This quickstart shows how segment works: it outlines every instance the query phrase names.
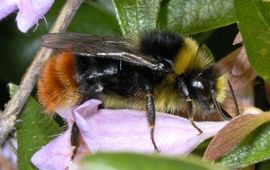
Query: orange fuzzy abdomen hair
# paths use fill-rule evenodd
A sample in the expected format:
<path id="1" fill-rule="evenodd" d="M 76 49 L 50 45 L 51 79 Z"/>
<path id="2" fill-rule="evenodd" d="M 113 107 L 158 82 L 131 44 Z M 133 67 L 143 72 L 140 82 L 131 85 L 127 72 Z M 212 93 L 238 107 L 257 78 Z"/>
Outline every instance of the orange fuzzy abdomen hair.
<path id="1" fill-rule="evenodd" d="M 49 113 L 53 113 L 57 107 L 70 106 L 77 104 L 79 98 L 79 94 L 77 93 L 77 89 L 78 85 L 75 79 L 75 71 L 74 58 L 71 52 L 61 52 L 56 54 L 50 58 L 44 66 L 43 70 L 41 72 L 38 82 L 37 86 L 38 90 L 38 97 L 41 104 L 45 109 L 45 111 Z"/>

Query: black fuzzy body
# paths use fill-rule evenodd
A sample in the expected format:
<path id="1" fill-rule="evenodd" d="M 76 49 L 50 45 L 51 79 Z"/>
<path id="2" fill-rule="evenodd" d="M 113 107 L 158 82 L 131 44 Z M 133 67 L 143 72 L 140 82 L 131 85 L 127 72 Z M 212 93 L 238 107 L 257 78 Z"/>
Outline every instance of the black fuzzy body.
<path id="1" fill-rule="evenodd" d="M 86 56 L 76 56 L 76 63 L 77 79 L 79 86 L 79 92 L 83 95 L 83 99 L 98 98 L 102 92 L 104 94 L 109 94 L 113 93 L 121 96 L 128 97 L 132 97 L 136 93 L 143 91 L 143 82 L 142 78 L 145 79 L 155 88 L 155 86 L 161 83 L 166 77 L 168 73 L 161 71 L 154 71 L 149 68 L 135 65 L 124 61 L 114 60 L 115 59 L 96 58 L 94 57 L 90 58 Z M 171 33 L 167 33 L 156 31 L 152 32 L 146 32 L 141 35 L 140 40 L 140 44 L 138 50 L 138 52 L 149 56 L 159 60 L 166 65 L 172 66 L 173 58 L 182 46 L 183 44 L 183 39 L 179 36 Z"/>
<path id="2" fill-rule="evenodd" d="M 92 57 L 76 55 L 76 79 L 78 83 L 78 90 L 82 97 L 82 101 L 94 98 L 101 100 L 105 103 L 105 107 L 140 109 L 145 109 L 146 97 L 147 93 L 154 93 L 154 98 L 158 96 L 160 90 L 165 91 L 162 93 L 170 93 L 164 97 L 176 96 L 172 92 L 178 95 L 171 99 L 167 99 L 168 107 L 169 107 L 170 103 L 177 101 L 179 102 L 179 106 L 174 106 L 178 109 L 170 108 L 166 109 L 167 106 L 159 107 L 162 109 L 156 109 L 159 111 L 175 113 L 176 112 L 184 112 L 188 110 L 188 106 L 184 103 L 186 97 L 182 87 L 179 87 L 176 76 L 174 81 L 169 83 L 166 82 L 169 75 L 175 75 L 173 68 L 175 57 L 181 50 L 186 45 L 183 38 L 178 35 L 171 33 L 156 31 L 152 31 L 148 32 L 145 32 L 140 35 L 139 41 L 139 45 L 137 45 L 136 49 L 138 53 L 152 57 L 165 65 L 170 69 L 162 70 L 154 70 L 150 68 L 141 66 L 128 62 L 113 59 Z M 195 100 L 195 103 L 202 104 L 198 107 L 209 110 L 208 103 L 204 103 L 201 99 L 196 100 L 198 97 L 196 93 L 190 92 L 191 98 Z M 187 74 L 181 75 L 184 81 L 189 81 L 191 76 L 195 76 L 202 73 L 202 70 L 194 70 L 186 73 Z M 107 106 L 105 100 L 126 100 L 126 104 L 122 105 L 117 103 L 125 101 L 106 101 L 109 102 L 114 102 L 115 104 Z M 212 69 L 209 69 L 204 76 L 208 76 L 213 73 Z M 212 76 L 208 81 L 213 84 L 216 77 Z M 138 104 L 129 104 L 135 102 Z"/>

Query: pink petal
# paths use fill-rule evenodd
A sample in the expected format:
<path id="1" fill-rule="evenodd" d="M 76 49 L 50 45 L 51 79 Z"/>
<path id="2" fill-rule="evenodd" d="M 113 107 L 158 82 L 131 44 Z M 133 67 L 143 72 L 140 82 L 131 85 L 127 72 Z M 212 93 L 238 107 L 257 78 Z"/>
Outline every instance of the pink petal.
<path id="1" fill-rule="evenodd" d="M 17 149 L 17 140 L 14 138 L 9 138 L 9 140 L 5 141 L 1 148 L 0 149 L 0 157 L 4 157 L 3 158 L 8 160 L 8 163 L 11 165 L 9 166 L 16 167 L 17 165 L 17 156 L 14 151 L 14 149 Z M 12 146 L 14 147 L 16 148 L 12 148 Z M 0 162 L 0 166 L 1 168 L 1 164 Z"/>
<path id="2" fill-rule="evenodd" d="M 7 16 L 8 15 L 16 10 L 17 8 L 16 3 L 17 5 L 17 0 L 0 0 L 0 20 Z"/>
<path id="3" fill-rule="evenodd" d="M 17 0 L 19 1 L 18 4 L 19 11 L 17 17 L 16 16 L 17 25 L 20 31 L 24 32 L 24 33 L 28 31 L 28 29 L 32 27 L 33 25 L 37 23 L 39 19 L 43 17 L 43 16 L 50 8 L 54 1 L 55 0 Z"/>
<path id="4" fill-rule="evenodd" d="M 56 108 L 56 112 L 64 119 L 68 122 L 69 125 L 72 125 L 74 122 L 73 112 L 74 108 L 72 107 L 58 107 L 60 108 Z"/>
<path id="5" fill-rule="evenodd" d="M 74 110 L 75 121 L 79 128 L 82 136 L 86 144 L 93 153 L 103 151 L 109 152 L 112 151 L 127 151 L 149 153 L 153 153 L 154 149 L 150 139 L 150 132 L 144 111 L 124 110 L 111 110 L 105 109 L 97 110 L 97 107 L 100 102 L 96 100 L 91 100 L 86 102 Z M 203 130 L 202 134 L 198 135 L 198 131 L 191 125 L 190 121 L 184 118 L 163 113 L 157 113 L 156 117 L 155 136 L 155 140 L 159 149 L 160 149 L 162 154 L 172 155 L 185 154 L 189 153 L 204 140 L 215 135 L 227 122 L 198 122 L 195 124 Z"/>
<path id="6" fill-rule="evenodd" d="M 31 159 L 32 163 L 39 169 L 43 170 L 48 169 L 52 170 L 57 169 L 65 169 L 71 160 L 70 161 L 72 154 L 73 148 L 70 143 L 71 131 L 71 129 L 68 129 L 65 133 L 57 137 L 44 147 L 42 147 L 39 151 L 35 153 Z"/>
<path id="7" fill-rule="evenodd" d="M 80 133 L 84 142 L 80 147 L 78 153 L 74 159 L 77 160 L 90 151 L 92 153 L 103 151 L 110 152 L 114 152 L 127 151 L 149 153 L 154 153 L 154 149 L 150 139 L 150 132 L 144 111 L 124 110 L 115 110 L 103 109 L 97 110 L 98 106 L 101 102 L 97 100 L 90 100 L 77 107 L 72 113 L 72 108 L 66 108 L 58 109 L 58 111 L 69 123 L 68 130 L 62 135 L 53 140 L 47 145 L 37 152 L 32 158 L 33 164 L 39 169 L 64 169 L 69 166 L 73 149 L 70 143 L 71 129 L 74 119 L 80 130 Z M 202 134 L 198 135 L 198 131 L 191 125 L 190 121 L 184 118 L 163 113 L 157 113 L 156 117 L 155 140 L 162 154 L 171 155 L 177 155 L 190 153 L 196 146 L 206 139 L 216 134 L 227 122 L 196 122 L 196 125 L 203 130 Z"/>

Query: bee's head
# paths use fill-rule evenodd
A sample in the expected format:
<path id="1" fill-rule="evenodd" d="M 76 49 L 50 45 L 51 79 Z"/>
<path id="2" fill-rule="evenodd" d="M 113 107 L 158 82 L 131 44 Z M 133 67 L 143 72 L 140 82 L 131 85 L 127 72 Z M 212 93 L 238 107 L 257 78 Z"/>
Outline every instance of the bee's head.
<path id="1" fill-rule="evenodd" d="M 203 73 L 205 72 L 188 72 L 190 73 L 183 74 L 178 77 L 177 82 L 177 86 L 178 90 L 184 97 L 189 98 L 193 100 L 196 100 L 203 104 L 207 106 L 211 101 L 212 103 L 212 97 L 211 92 L 213 88 L 213 84 L 211 79 L 210 81 L 208 76 L 207 78 L 205 74 Z"/>
<path id="2" fill-rule="evenodd" d="M 194 75 L 187 80 L 187 86 L 190 91 L 191 98 L 196 99 L 207 102 L 210 102 L 211 100 L 211 92 L 212 86 L 208 80 L 204 77 L 203 78 L 202 73 L 201 73 Z"/>
<path id="3" fill-rule="evenodd" d="M 210 106 L 213 105 L 220 114 L 225 118 L 226 118 L 226 116 L 223 112 L 221 107 L 220 107 L 219 103 L 223 102 L 223 101 L 225 97 L 226 79 L 227 81 L 226 76 L 218 76 L 217 71 L 212 68 L 210 68 L 203 71 L 190 71 L 184 74 L 181 74 L 177 79 L 177 88 L 180 94 L 181 95 L 185 97 L 186 99 L 190 99 L 197 102 L 202 104 L 202 105 L 206 111 L 211 111 Z"/>

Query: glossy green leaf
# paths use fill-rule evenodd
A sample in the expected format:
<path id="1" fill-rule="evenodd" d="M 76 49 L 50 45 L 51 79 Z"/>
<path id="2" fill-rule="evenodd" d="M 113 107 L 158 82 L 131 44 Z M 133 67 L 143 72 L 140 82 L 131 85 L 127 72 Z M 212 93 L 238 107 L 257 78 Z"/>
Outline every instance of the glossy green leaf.
<path id="1" fill-rule="evenodd" d="M 148 155 L 129 153 L 99 153 L 101 154 L 96 154 L 88 157 L 80 163 L 80 169 L 85 170 L 85 169 L 98 170 L 139 170 L 181 170 L 226 170 L 223 167 L 212 164 L 206 162 L 202 162 L 200 158 L 195 157 L 191 156 L 182 158 L 163 157 L 155 155 Z"/>
<path id="2" fill-rule="evenodd" d="M 105 9 L 112 14 L 115 14 L 115 10 L 114 8 L 113 1 L 111 0 L 94 0 L 96 1 L 90 0 L 85 0 L 84 2 L 90 3 L 94 6 L 99 6 L 103 8 L 104 9 Z"/>
<path id="3" fill-rule="evenodd" d="M 153 29 L 157 27 L 158 11 L 159 13 L 160 5 L 160 1 L 162 0 L 123 0 L 125 1 L 119 0 L 114 0 L 114 4 L 118 19 L 118 21 L 122 31 L 122 33 L 125 37 L 131 35 L 135 34 L 142 30 L 149 29 Z"/>
<path id="4" fill-rule="evenodd" d="M 234 168 L 238 168 L 243 167 L 257 163 L 265 160 L 270 159 L 270 123 L 266 123 L 247 136 L 241 143 L 228 154 L 220 160 L 220 164 L 221 163 L 226 166 Z"/>
<path id="5" fill-rule="evenodd" d="M 27 169 L 28 170 L 35 169 L 31 163 L 30 160 L 33 154 L 43 146 L 47 144 L 51 139 L 56 137 L 61 131 L 60 128 L 54 120 L 46 115 L 45 114 L 40 106 L 36 101 L 36 100 L 30 97 L 24 107 L 18 118 L 18 122 L 16 126 L 17 138 L 18 145 L 17 154 L 18 162 L 17 160 L 18 165 L 18 169 L 21 170 Z M 10 93 L 13 94 L 17 88 L 15 85 L 10 84 Z"/>
<path id="6" fill-rule="evenodd" d="M 248 56 L 249 61 L 250 63 L 257 73 L 267 81 L 270 82 L 270 41 L 270 1 L 246 0 L 235 0 L 235 9 L 239 27 L 244 43 Z"/>
<path id="7" fill-rule="evenodd" d="M 165 29 L 170 30 L 184 34 L 192 34 L 206 31 L 210 30 L 231 24 L 235 22 L 235 14 L 233 4 L 233 0 L 188 0 L 190 1 L 184 0 L 169 0 L 164 2 L 161 9 L 159 19 L 159 27 Z"/>
<path id="8" fill-rule="evenodd" d="M 120 36 L 121 34 L 120 28 L 117 22 L 117 20 L 114 13 L 113 13 L 107 9 L 101 6 L 101 4 L 96 4 L 88 2 L 82 4 L 80 8 L 74 17 L 69 27 L 68 31 L 71 32 L 75 32 L 92 34 L 99 35 L 105 35 Z"/>

